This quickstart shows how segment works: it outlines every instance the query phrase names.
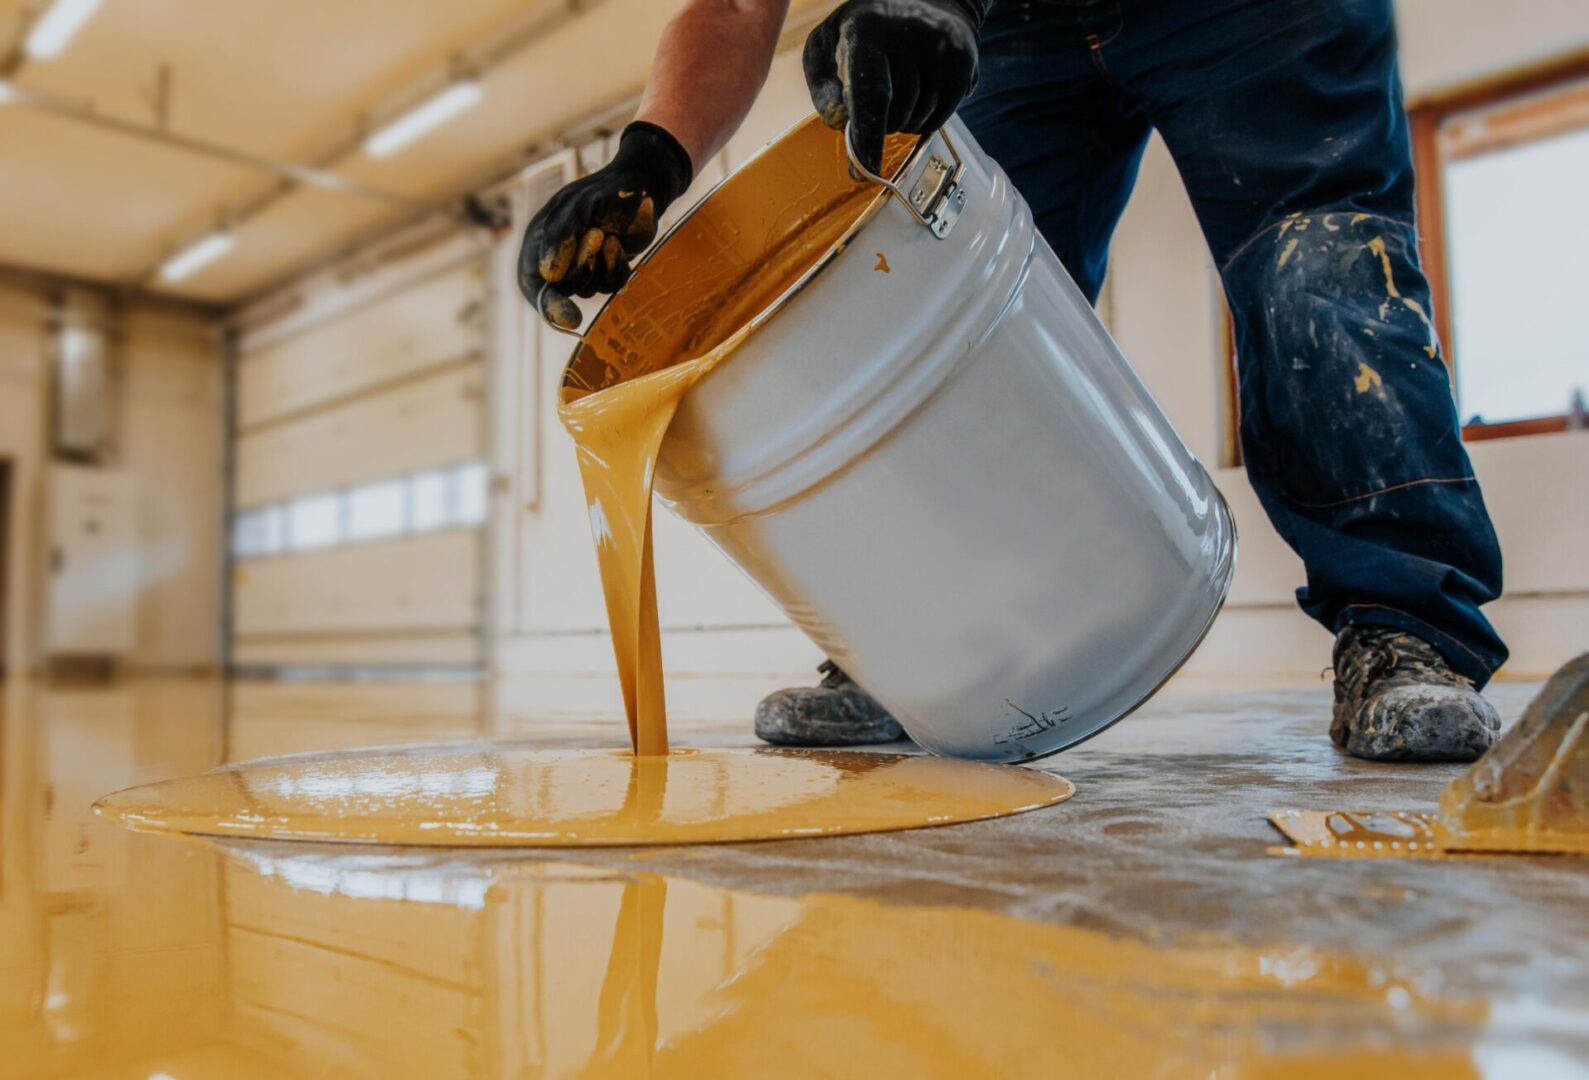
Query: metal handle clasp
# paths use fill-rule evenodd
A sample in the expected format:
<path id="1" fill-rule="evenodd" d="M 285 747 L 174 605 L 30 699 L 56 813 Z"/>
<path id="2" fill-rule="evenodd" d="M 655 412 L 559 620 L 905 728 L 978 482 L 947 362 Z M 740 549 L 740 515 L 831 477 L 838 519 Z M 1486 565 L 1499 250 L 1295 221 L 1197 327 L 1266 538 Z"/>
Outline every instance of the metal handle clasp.
<path id="1" fill-rule="evenodd" d="M 847 126 L 844 133 L 846 151 L 852 168 L 861 176 L 884 187 L 901 202 L 916 220 L 940 239 L 946 238 L 954 228 L 965 206 L 966 192 L 961 182 L 966 170 L 964 162 L 946 128 L 924 139 L 923 146 L 929 145 L 933 137 L 941 139 L 952 161 L 933 153 L 929 155 L 921 178 L 908 194 L 900 184 L 913 165 L 914 158 L 906 162 L 892 181 L 871 171 L 859 160 L 851 129 Z"/>

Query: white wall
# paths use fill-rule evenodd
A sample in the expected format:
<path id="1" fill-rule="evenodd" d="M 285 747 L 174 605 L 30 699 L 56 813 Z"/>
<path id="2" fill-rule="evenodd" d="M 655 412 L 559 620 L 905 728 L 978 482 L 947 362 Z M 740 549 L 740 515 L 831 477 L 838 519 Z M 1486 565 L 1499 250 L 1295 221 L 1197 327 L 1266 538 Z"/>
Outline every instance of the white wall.
<path id="1" fill-rule="evenodd" d="M 1397 0 L 1397 15 L 1401 38 L 1401 63 L 1404 84 L 1411 100 L 1563 56 L 1589 47 L 1589 21 L 1582 0 L 1516 0 L 1508 4 L 1487 3 L 1483 0 Z"/>
<path id="2" fill-rule="evenodd" d="M 569 350 L 568 339 L 539 327 L 510 282 L 516 238 L 504 243 L 498 269 L 504 305 L 495 387 L 514 407 L 497 409 L 498 577 L 496 658 L 498 723 L 507 728 L 562 719 L 623 716 L 581 486 L 570 440 L 556 418 L 556 391 Z M 660 510 L 654 524 L 670 713 L 677 718 L 748 717 L 761 695 L 780 686 L 811 682 L 822 657 L 744 577 L 693 530 Z M 673 219 L 723 176 L 811 110 L 795 50 L 778 56 L 768 85 L 741 131 L 668 217 Z"/>
<path id="3" fill-rule="evenodd" d="M 136 308 L 128 316 L 120 454 L 122 465 L 140 479 L 140 559 L 142 587 L 134 664 L 148 669 L 212 667 L 218 662 L 220 635 L 223 466 L 222 430 L 224 389 L 216 328 L 207 322 Z"/>
<path id="4" fill-rule="evenodd" d="M 252 509 L 458 467 L 483 459 L 486 442 L 486 364 L 489 302 L 482 249 L 469 234 L 421 225 L 293 285 L 237 314 L 239 345 L 234 509 Z M 325 550 L 292 550 L 236 560 L 233 569 L 233 661 L 240 666 L 473 667 L 480 664 L 485 558 L 484 529 L 455 520 L 449 528 L 433 527 L 344 542 Z"/>
<path id="5" fill-rule="evenodd" d="M 10 506 L 6 608 L 0 615 L 7 623 L 7 664 L 13 671 L 25 667 L 31 655 L 33 636 L 33 587 L 37 562 L 37 516 L 40 510 L 39 477 L 44 455 L 46 392 L 45 367 L 48 344 L 40 297 L 36 293 L 0 285 L 0 456 L 11 460 Z"/>
<path id="6" fill-rule="evenodd" d="M 222 383 L 215 326 L 196 315 L 166 307 L 131 305 L 120 312 L 121 376 L 118 392 L 117 463 L 138 479 L 140 569 L 137 648 L 128 661 L 134 669 L 214 667 L 219 654 L 219 615 Z M 0 453 L 13 463 L 8 653 L 14 670 L 37 660 L 38 584 L 42 570 L 39 523 L 46 472 L 49 330 L 52 313 L 42 290 L 0 285 Z"/>

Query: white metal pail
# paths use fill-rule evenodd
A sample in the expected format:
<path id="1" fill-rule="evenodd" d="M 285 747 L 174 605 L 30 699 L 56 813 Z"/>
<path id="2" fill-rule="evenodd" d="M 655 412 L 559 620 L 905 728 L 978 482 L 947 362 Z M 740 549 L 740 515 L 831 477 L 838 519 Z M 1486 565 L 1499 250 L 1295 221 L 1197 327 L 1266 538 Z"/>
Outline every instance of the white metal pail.
<path id="1" fill-rule="evenodd" d="M 897 198 L 880 199 L 726 362 L 687 394 L 663 444 L 654 487 L 668 507 L 697 526 L 771 597 L 810 638 L 888 708 L 918 743 L 939 754 L 997 761 L 1027 760 L 1071 747 L 1120 719 L 1151 695 L 1194 650 L 1219 610 L 1233 573 L 1236 539 L 1232 518 L 1206 471 L 1183 444 L 1040 235 L 1025 203 L 957 120 L 915 147 L 897 173 Z M 844 156 L 795 152 L 815 140 L 840 140 L 811 119 L 768 148 L 695 207 L 692 220 L 754 193 L 820 191 Z M 635 275 L 666 272 L 667 250 L 686 218 Z"/>

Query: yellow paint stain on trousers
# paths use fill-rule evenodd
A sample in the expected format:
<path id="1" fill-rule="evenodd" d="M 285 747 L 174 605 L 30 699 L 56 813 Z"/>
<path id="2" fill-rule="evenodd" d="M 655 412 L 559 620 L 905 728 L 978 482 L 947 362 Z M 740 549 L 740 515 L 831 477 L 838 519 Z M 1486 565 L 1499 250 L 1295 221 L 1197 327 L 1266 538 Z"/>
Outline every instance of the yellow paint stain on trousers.
<path id="1" fill-rule="evenodd" d="M 1354 381 L 1356 392 L 1361 395 L 1366 393 L 1372 388 L 1378 389 L 1382 388 L 1383 382 L 1379 372 L 1364 362 L 1360 362 L 1359 371 Z"/>
<path id="2" fill-rule="evenodd" d="M 1376 236 L 1368 242 L 1368 248 L 1380 261 L 1385 280 L 1388 297 L 1398 300 L 1418 317 L 1429 333 L 1429 342 L 1423 347 L 1427 356 L 1431 359 L 1435 358 L 1438 352 L 1438 346 L 1432 321 L 1421 303 L 1414 299 L 1402 296 L 1395 281 L 1391 262 L 1386 244 L 1382 236 Z M 1381 308 L 1381 318 L 1384 318 L 1386 308 Z M 1359 394 L 1365 391 L 1360 385 Z"/>

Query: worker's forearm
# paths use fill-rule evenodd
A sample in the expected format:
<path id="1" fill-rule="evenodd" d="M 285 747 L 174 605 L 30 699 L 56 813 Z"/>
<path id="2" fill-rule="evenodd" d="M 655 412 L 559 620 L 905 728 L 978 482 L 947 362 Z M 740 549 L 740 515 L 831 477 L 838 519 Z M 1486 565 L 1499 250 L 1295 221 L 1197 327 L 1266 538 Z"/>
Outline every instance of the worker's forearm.
<path id="1" fill-rule="evenodd" d="M 637 117 L 668 130 L 688 152 L 697 170 L 724 146 L 744 119 L 766 79 L 790 0 L 691 0 L 664 32 Z"/>

